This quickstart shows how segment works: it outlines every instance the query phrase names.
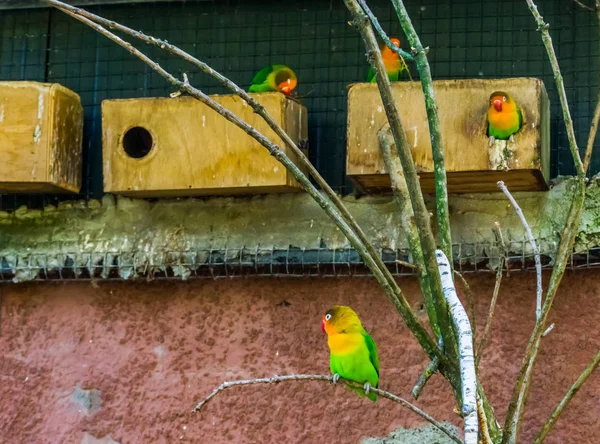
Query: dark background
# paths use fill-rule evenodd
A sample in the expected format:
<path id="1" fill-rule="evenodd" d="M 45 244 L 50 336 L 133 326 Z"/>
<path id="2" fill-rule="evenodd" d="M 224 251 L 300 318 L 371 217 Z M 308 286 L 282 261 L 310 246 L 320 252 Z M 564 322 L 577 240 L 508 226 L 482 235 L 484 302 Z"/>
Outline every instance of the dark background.
<path id="1" fill-rule="evenodd" d="M 290 65 L 298 75 L 299 85 L 296 90 L 309 113 L 310 158 L 328 182 L 339 192 L 350 193 L 353 187 L 345 177 L 346 87 L 349 83 L 365 80 L 368 69 L 360 36 L 347 23 L 350 18 L 341 0 L 334 2 L 311 0 L 301 2 L 235 1 L 154 3 L 89 7 L 91 11 L 169 41 L 205 61 L 246 88 L 256 71 L 269 64 L 280 63 Z M 28 80 L 60 83 L 81 95 L 85 113 L 83 186 L 80 198 L 98 198 L 102 196 L 101 134 L 100 105 L 104 99 L 168 95 L 172 90 L 164 80 L 127 52 L 97 33 L 57 10 L 31 9 L 27 10 L 0 10 L 0 80 Z M 405 2 L 423 44 L 430 47 L 429 58 L 434 79 L 450 79 L 514 77 L 536 77 L 543 78 L 551 100 L 552 176 L 574 174 L 550 66 L 533 18 L 524 0 L 475 1 L 423 0 Z M 562 69 L 580 148 L 583 152 L 600 81 L 598 68 L 599 46 L 596 14 L 569 0 L 539 0 L 538 5 L 550 29 Z M 185 71 L 193 84 L 208 93 L 229 93 L 207 76 L 156 48 L 141 44 L 141 49 L 178 77 Z M 390 2 L 370 1 L 370 5 L 390 35 L 399 37 L 405 50 L 408 46 Z M 58 201 L 58 196 L 0 195 L 0 209 L 10 210 L 22 205 L 37 207 Z M 600 168 L 600 154 L 597 149 L 588 174 L 596 174 Z"/>

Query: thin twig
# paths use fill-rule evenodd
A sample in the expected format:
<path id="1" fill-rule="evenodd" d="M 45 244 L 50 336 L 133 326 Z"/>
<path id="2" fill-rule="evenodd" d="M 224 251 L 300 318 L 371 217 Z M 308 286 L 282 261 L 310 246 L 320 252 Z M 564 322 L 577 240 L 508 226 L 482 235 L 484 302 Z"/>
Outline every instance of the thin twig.
<path id="1" fill-rule="evenodd" d="M 535 241 L 529 225 L 520 207 L 505 185 L 503 181 L 499 181 L 497 184 L 509 200 L 520 219 L 524 227 L 530 245 L 533 250 L 536 268 L 537 285 L 536 288 L 536 320 L 540 319 L 542 304 L 542 269 L 539 249 Z"/>
<path id="2" fill-rule="evenodd" d="M 536 444 L 540 444 L 544 441 L 548 434 L 572 399 L 598 366 L 600 363 L 600 350 L 599 350 L 590 364 L 586 368 L 574 383 L 552 413 L 550 417 L 541 430 L 534 442 Z"/>
<path id="3" fill-rule="evenodd" d="M 547 52 L 552 69 L 555 81 L 568 137 L 569 146 L 578 176 L 585 174 L 582 161 L 578 149 L 573 124 L 567 98 L 564 82 L 548 29 L 549 25 L 545 23 L 533 0 L 526 0 L 530 10 L 537 24 L 537 29 L 541 34 L 542 40 Z"/>
<path id="4" fill-rule="evenodd" d="M 429 364 L 424 371 L 420 376 L 417 381 L 410 394 L 415 398 L 413 399 L 418 399 L 424 387 L 430 378 L 438 371 L 439 365 L 439 360 L 436 356 Z M 441 337 L 439 337 L 438 346 L 443 353 L 443 341 Z"/>
<path id="5" fill-rule="evenodd" d="M 502 279 L 504 262 L 505 262 L 505 258 L 501 255 L 500 261 L 498 265 L 494 289 L 493 294 L 483 335 L 480 342 L 477 350 L 475 364 L 477 369 L 479 367 L 479 363 L 481 359 L 483 352 L 489 338 L 492 323 L 496 304 Z"/>
<path id="6" fill-rule="evenodd" d="M 578 0 L 573 0 L 574 2 L 575 3 L 584 9 L 588 10 L 593 12 L 594 10 L 595 9 L 585 4 Z"/>
<path id="7" fill-rule="evenodd" d="M 477 408 L 479 421 L 483 439 L 482 444 L 494 444 L 489 432 L 489 428 L 484 410 L 483 405 L 481 398 L 477 395 Z"/>
<path id="8" fill-rule="evenodd" d="M 544 337 L 548 335 L 554 328 L 555 327 L 555 323 L 552 323 L 544 332 L 542 335 L 542 337 Z"/>
<path id="9" fill-rule="evenodd" d="M 507 248 L 504 239 L 503 233 L 499 222 L 494 222 L 494 232 L 496 237 L 496 241 L 499 246 L 500 252 L 501 250 L 501 255 L 504 259 L 504 265 L 506 269 L 507 276 L 510 276 L 510 270 L 509 265 Z"/>
<path id="10" fill-rule="evenodd" d="M 571 203 L 567 220 L 562 235 L 555 261 L 555 265 L 550 279 L 540 318 L 537 320 L 528 342 L 522 364 L 516 381 L 508 408 L 502 435 L 502 444 L 511 444 L 516 442 L 520 423 L 524 412 L 524 405 L 531 380 L 533 367 L 539 350 L 540 341 L 545 330 L 545 324 L 568 262 L 568 258 L 572 251 L 580 221 L 585 199 L 586 186 L 585 181 L 585 172 L 578 149 L 562 76 L 548 29 L 549 27 L 544 21 L 536 6 L 532 0 L 526 0 L 530 10 L 536 22 L 552 68 L 556 87 L 558 92 L 565 126 L 567 131 L 571 155 L 577 171 L 577 183 Z M 600 8 L 597 8 L 598 18 L 600 22 Z M 591 143 L 589 156 L 591 157 L 591 150 L 593 145 Z"/>
<path id="11" fill-rule="evenodd" d="M 476 338 L 476 311 L 475 296 L 470 287 L 468 283 L 462 274 L 458 271 L 454 270 L 455 275 L 458 276 L 464 289 L 467 296 L 467 300 L 469 308 L 471 325 L 472 327 L 472 333 L 474 338 Z"/>
<path id="12" fill-rule="evenodd" d="M 407 268 L 414 269 L 412 270 L 419 271 L 420 269 L 421 268 L 412 263 L 400 260 L 395 260 L 395 264 L 396 263 Z"/>
<path id="13" fill-rule="evenodd" d="M 590 126 L 590 130 L 589 134 L 585 153 L 584 158 L 584 171 L 587 172 L 591 160 L 591 156 L 593 151 L 593 147 L 597 133 L 598 125 L 600 118 L 600 93 L 599 93 L 592 121 Z"/>
<path id="14" fill-rule="evenodd" d="M 374 247 L 372 243 L 338 196 L 320 174 L 304 153 L 261 104 L 253 97 L 229 79 L 203 62 L 184 51 L 178 47 L 160 39 L 150 36 L 84 10 L 56 0 L 47 0 L 48 3 L 65 12 L 69 12 L 85 18 L 111 29 L 115 29 L 149 44 L 153 45 L 183 59 L 217 80 L 220 84 L 229 89 L 249 104 L 252 108 L 284 142 L 290 149 L 300 164 L 304 166 L 308 172 L 338 210 L 345 221 L 360 240 L 386 280 L 389 287 L 394 289 L 397 297 L 403 298 L 399 293 L 396 282 Z M 174 95 L 181 95 L 180 90 Z"/>
<path id="15" fill-rule="evenodd" d="M 312 381 L 333 382 L 333 376 L 326 375 L 298 374 L 300 375 L 293 375 L 277 376 L 262 378 L 224 382 L 205 398 L 196 405 L 192 412 L 197 412 L 221 392 L 229 388 L 239 386 L 257 384 L 270 384 L 293 381 Z M 375 393 L 380 397 L 388 399 L 408 408 L 432 424 L 437 428 L 448 436 L 454 441 L 461 444 L 462 442 L 455 432 L 447 427 L 413 404 L 406 400 L 392 393 L 376 388 L 371 387 L 369 391 Z M 356 388 L 363 388 L 363 385 L 340 377 L 338 381 L 349 387 Z"/>
<path id="16" fill-rule="evenodd" d="M 306 175 L 301 171 L 279 146 L 271 141 L 249 124 L 205 94 L 188 83 L 180 81 L 135 47 L 98 24 L 79 13 L 80 9 L 75 8 L 56 0 L 46 0 L 51 4 L 67 14 L 92 28 L 124 48 L 149 66 L 179 90 L 184 92 L 203 103 L 251 136 L 269 151 L 271 155 L 287 169 L 307 192 L 332 219 L 356 249 L 385 291 L 423 348 L 432 358 L 439 354 L 439 350 L 424 327 L 416 318 L 408 302 L 386 267 L 380 268 L 377 262 L 378 255 L 373 256 L 331 202 L 322 195 L 310 181 Z M 445 357 L 441 356 L 442 361 L 446 361 Z"/>
<path id="17" fill-rule="evenodd" d="M 452 272 L 447 258 L 442 250 L 436 250 L 436 256 L 443 285 L 444 295 L 447 301 L 458 338 L 461 381 L 462 404 L 461 413 L 464 419 L 464 444 L 478 444 L 478 433 L 477 392 L 477 379 L 475 367 L 474 346 L 472 332 L 468 316 L 457 295 L 452 277 Z"/>
<path id="18" fill-rule="evenodd" d="M 411 391 L 411 394 L 415 400 L 419 397 L 424 387 L 433 374 L 437 372 L 439 365 L 439 360 L 436 356 L 429 364 L 424 371 L 419 377 L 415 385 Z"/>

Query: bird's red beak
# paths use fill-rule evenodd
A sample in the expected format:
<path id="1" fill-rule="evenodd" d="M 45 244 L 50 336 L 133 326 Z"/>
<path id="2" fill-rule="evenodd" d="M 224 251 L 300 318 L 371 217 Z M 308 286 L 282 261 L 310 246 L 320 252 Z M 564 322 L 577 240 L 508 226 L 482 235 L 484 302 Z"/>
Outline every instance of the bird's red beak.
<path id="1" fill-rule="evenodd" d="M 501 112 L 502 110 L 502 100 L 498 99 L 497 99 L 493 101 L 494 106 L 496 110 L 496 111 Z"/>
<path id="2" fill-rule="evenodd" d="M 321 328 L 323 333 L 325 333 L 325 321 L 322 321 Z"/>
<path id="3" fill-rule="evenodd" d="M 288 80 L 279 84 L 278 87 L 281 91 L 287 95 L 289 95 L 292 91 L 297 85 L 297 80 L 289 79 Z"/>

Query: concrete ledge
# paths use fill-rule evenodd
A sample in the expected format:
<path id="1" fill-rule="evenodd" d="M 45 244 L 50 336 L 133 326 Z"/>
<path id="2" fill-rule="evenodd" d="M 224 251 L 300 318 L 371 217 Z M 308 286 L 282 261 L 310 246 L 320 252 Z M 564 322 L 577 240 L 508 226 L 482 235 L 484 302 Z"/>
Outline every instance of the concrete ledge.
<path id="1" fill-rule="evenodd" d="M 168 267 L 175 267 L 171 274 L 184 278 L 203 264 L 210 264 L 209 253 L 220 251 L 222 256 L 218 261 L 242 261 L 244 252 L 275 251 L 319 251 L 352 251 L 346 239 L 308 195 L 303 193 L 234 198 L 163 200 L 155 202 L 106 195 L 102 201 L 68 202 L 38 210 L 28 210 L 23 207 L 12 213 L 0 212 L 0 279 L 17 281 L 30 280 L 67 267 L 90 271 L 101 266 L 100 278 L 110 278 L 116 266 L 120 278 L 149 276 Z M 482 257 L 490 258 L 487 268 L 493 269 L 498 254 L 492 229 L 496 220 L 501 223 L 512 254 L 526 256 L 531 254 L 520 221 L 502 193 L 453 195 L 449 198 L 456 261 L 465 264 L 481 261 Z M 567 215 L 575 181 L 569 178 L 558 182 L 549 192 L 515 193 L 543 253 L 552 259 Z M 343 200 L 377 248 L 385 252 L 397 252 L 406 250 L 404 235 L 400 229 L 395 204 L 390 196 L 355 198 L 347 195 Z M 589 185 L 587 200 L 576 244 L 576 251 L 586 251 L 600 243 L 600 183 L 596 180 Z M 357 257 L 341 260 L 338 252 L 338 262 L 361 262 Z M 433 209 L 433 197 L 428 196 L 428 206 Z M 264 264 L 272 262 L 274 257 L 264 257 Z"/>

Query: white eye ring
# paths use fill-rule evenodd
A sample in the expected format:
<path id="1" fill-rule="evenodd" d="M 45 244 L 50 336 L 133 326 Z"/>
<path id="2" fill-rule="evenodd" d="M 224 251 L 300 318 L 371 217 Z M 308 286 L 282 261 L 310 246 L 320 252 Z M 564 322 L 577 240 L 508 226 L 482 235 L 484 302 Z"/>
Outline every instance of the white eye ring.
<path id="1" fill-rule="evenodd" d="M 507 100 L 506 97 L 503 97 L 503 101 L 506 101 Z"/>
<path id="2" fill-rule="evenodd" d="M 331 318 L 331 314 L 326 314 L 325 319 L 327 321 L 329 321 Z"/>

